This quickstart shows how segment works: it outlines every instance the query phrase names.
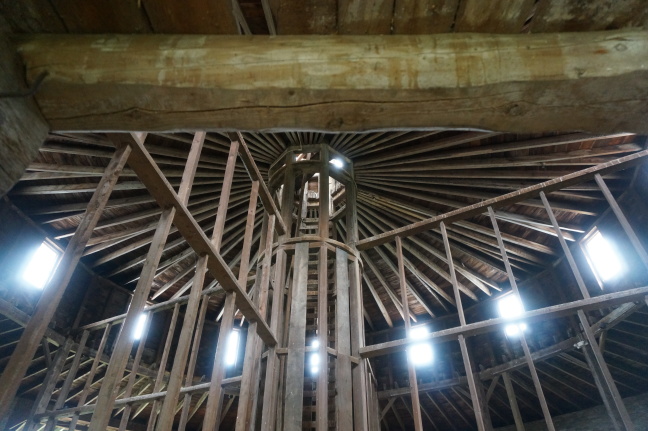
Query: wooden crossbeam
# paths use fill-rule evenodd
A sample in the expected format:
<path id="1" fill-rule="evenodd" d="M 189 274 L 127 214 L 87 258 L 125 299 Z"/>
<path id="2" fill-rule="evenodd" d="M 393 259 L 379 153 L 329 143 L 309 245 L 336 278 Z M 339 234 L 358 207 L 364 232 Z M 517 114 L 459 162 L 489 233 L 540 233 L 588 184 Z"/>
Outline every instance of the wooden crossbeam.
<path id="1" fill-rule="evenodd" d="M 43 70 L 49 73 L 35 99 L 54 130 L 80 131 L 85 130 L 302 130 L 355 131 L 403 128 L 468 128 L 526 133 L 581 130 L 589 132 L 647 132 L 645 101 L 648 97 L 645 63 L 648 54 L 647 33 L 640 30 L 625 31 L 499 35 L 460 34 L 367 36 L 257 36 L 253 38 L 194 35 L 19 35 L 16 41 L 31 83 Z"/>
<path id="2" fill-rule="evenodd" d="M 528 323 L 565 316 L 576 313 L 578 309 L 589 310 L 643 299 L 648 293 L 648 286 L 642 287 L 566 303 L 525 312 L 518 320 Z M 458 327 L 437 331 L 428 335 L 423 341 L 427 340 L 437 343 L 454 340 L 461 334 L 471 336 L 491 331 L 504 325 L 516 323 L 504 318 L 496 318 L 468 324 L 462 327 Z M 360 354 L 362 358 L 370 358 L 404 350 L 413 342 L 405 338 L 360 348 Z"/>
<path id="3" fill-rule="evenodd" d="M 156 201 L 163 207 L 172 207 L 177 210 L 173 221 L 178 230 L 198 255 L 209 255 L 208 269 L 226 292 L 236 292 L 236 304 L 248 321 L 259 322 L 258 333 L 265 343 L 272 346 L 276 345 L 276 338 L 256 309 L 230 269 L 195 220 L 187 208 L 182 202 L 146 149 L 143 144 L 124 135 L 125 143 L 133 149 L 128 163 L 138 175 Z"/>

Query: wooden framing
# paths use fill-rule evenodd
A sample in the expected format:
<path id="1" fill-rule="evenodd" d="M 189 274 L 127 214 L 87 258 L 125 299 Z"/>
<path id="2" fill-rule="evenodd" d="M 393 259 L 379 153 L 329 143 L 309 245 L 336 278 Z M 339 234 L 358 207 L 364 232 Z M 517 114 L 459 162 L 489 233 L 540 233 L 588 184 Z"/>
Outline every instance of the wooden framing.
<path id="1" fill-rule="evenodd" d="M 80 224 L 62 256 L 55 273 L 45 289 L 33 314 L 0 379 L 0 387 L 4 388 L 0 396 L 0 417 L 6 416 L 19 387 L 21 381 L 43 337 L 76 267 L 80 259 L 86 244 L 91 235 L 115 184 L 131 152 L 131 148 L 119 148 L 115 153 L 88 205 Z"/>

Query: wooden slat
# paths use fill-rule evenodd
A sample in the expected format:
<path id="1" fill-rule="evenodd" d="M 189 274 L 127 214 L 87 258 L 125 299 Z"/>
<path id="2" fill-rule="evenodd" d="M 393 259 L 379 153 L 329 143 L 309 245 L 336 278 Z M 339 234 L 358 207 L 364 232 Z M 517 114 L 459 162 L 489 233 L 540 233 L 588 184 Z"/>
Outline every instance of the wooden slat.
<path id="1" fill-rule="evenodd" d="M 338 0 L 338 33 L 359 35 L 370 34 L 391 34 L 391 23 L 394 6 L 394 0 L 373 0 L 369 1 L 361 0 Z"/>
<path id="2" fill-rule="evenodd" d="M 109 38 L 102 36 L 29 35 L 18 39 L 18 47 L 31 81 L 45 69 L 50 74 L 36 98 L 44 116 L 54 130 L 147 130 L 162 131 L 182 129 L 259 130 L 307 129 L 341 131 L 443 127 L 472 128 L 521 133 L 579 130 L 604 133 L 648 131 L 643 108 L 648 92 L 645 66 L 648 36 L 642 31 L 618 31 L 614 32 L 522 35 L 479 35 L 471 34 L 396 36 L 257 37 L 253 39 L 215 36 L 120 35 Z M 253 91 L 255 103 L 248 103 Z"/>

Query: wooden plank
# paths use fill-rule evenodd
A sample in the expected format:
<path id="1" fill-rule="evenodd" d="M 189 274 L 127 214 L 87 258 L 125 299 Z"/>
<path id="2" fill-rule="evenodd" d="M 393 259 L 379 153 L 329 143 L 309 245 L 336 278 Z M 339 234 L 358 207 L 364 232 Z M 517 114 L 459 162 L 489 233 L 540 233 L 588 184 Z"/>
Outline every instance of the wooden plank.
<path id="1" fill-rule="evenodd" d="M 227 343 L 227 337 L 229 337 L 233 327 L 235 298 L 236 293 L 228 292 L 222 310 L 223 318 L 219 332 L 219 337 L 213 364 L 205 414 L 203 420 L 203 430 L 208 431 L 217 429 L 222 417 L 220 411 L 223 398 L 223 393 L 221 383 L 225 376 L 225 365 L 224 361 Z M 236 164 L 239 144 L 239 140 L 231 140 L 223 183 L 223 188 L 221 192 L 212 241 L 215 250 L 219 253 L 229 204 L 231 185 Z"/>
<path id="2" fill-rule="evenodd" d="M 336 293 L 335 316 L 335 333 L 336 347 L 338 354 L 335 367 L 336 397 L 335 396 L 336 409 L 337 429 L 341 431 L 350 431 L 354 429 L 352 405 L 353 401 L 352 374 L 350 356 L 351 352 L 350 325 L 348 257 L 347 253 L 340 249 L 336 249 L 335 260 L 335 289 Z"/>
<path id="3" fill-rule="evenodd" d="M 516 431 L 524 431 L 525 429 L 521 414 L 518 405 L 516 396 L 513 387 L 511 379 L 508 373 L 503 373 L 503 379 L 507 395 L 512 411 L 516 428 Z"/>
<path id="4" fill-rule="evenodd" d="M 345 34 L 364 35 L 369 34 L 391 34 L 391 27 L 392 15 L 394 7 L 394 0 L 338 0 L 338 34 Z"/>
<path id="5" fill-rule="evenodd" d="M 279 390 L 280 360 L 277 354 L 277 346 L 269 346 L 268 350 L 263 400 L 263 405 L 261 421 L 261 431 L 275 431 L 277 416 L 281 414 L 278 394 Z M 279 344 L 284 346 L 283 335 L 280 329 L 283 319 L 284 299 L 287 259 L 286 251 L 281 248 L 277 250 L 273 284 L 272 285 L 272 306 L 270 314 L 271 328 L 278 337 Z M 281 194 L 281 216 L 286 226 L 287 234 L 279 237 L 280 242 L 284 241 L 292 230 L 292 215 L 294 206 L 295 182 L 294 161 L 292 157 L 285 157 L 285 165 L 283 187 Z"/>
<path id="6" fill-rule="evenodd" d="M 551 415 L 538 375 L 537 371 L 532 358 L 530 350 L 528 346 L 524 332 L 520 329 L 519 338 L 524 354 L 539 401 L 548 431 L 554 431 L 555 429 Z M 521 301 L 521 297 L 516 282 L 500 232 L 493 208 L 489 206 L 488 211 L 493 228 L 496 235 L 500 251 L 506 270 L 513 294 Z"/>
<path id="7" fill-rule="evenodd" d="M 147 33 L 151 31 L 144 11 L 137 2 L 126 0 L 118 0 L 109 3 L 99 2 L 88 3 L 81 0 L 51 0 L 52 4 L 63 21 L 67 30 L 74 33 Z"/>
<path id="8" fill-rule="evenodd" d="M 208 239 L 187 208 L 185 204 L 175 192 L 147 151 L 140 142 L 130 141 L 129 145 L 133 148 L 129 164 L 137 172 L 140 179 L 147 187 L 149 191 L 155 198 L 160 206 L 174 208 L 176 212 L 173 222 L 186 241 L 197 254 L 209 255 L 208 266 L 209 271 L 220 284 L 225 291 L 235 293 L 236 305 L 250 322 L 259 322 L 258 332 L 266 344 L 271 345 L 276 344 L 276 338 L 265 322 L 259 315 L 258 311 L 244 290 L 237 281 L 229 267 L 218 252 L 216 247 Z"/>
<path id="9" fill-rule="evenodd" d="M 54 8 L 49 2 L 44 2 L 41 0 L 26 0 L 18 2 L 0 2 L 0 14 L 9 26 L 12 33 L 65 33 L 66 31 L 64 24 Z"/>
<path id="10" fill-rule="evenodd" d="M 119 335 L 97 399 L 97 404 L 103 407 L 93 413 L 89 429 L 93 431 L 103 431 L 109 422 L 115 401 L 114 395 L 117 385 L 121 382 L 125 367 L 134 341 L 132 335 L 149 296 L 150 291 L 176 211 L 175 207 L 167 206 L 162 213 L 159 220 L 144 264 Z M 187 204 L 197 167 L 195 152 L 190 157 L 184 171 L 177 198 L 183 204 Z M 143 144 L 146 134 L 135 133 L 132 137 L 124 142 L 123 137 L 111 134 L 110 138 L 118 148 L 126 147 L 132 150 L 136 146 L 127 143 L 137 142 L 143 149 Z"/>
<path id="11" fill-rule="evenodd" d="M 458 339 L 462 358 L 470 392 L 470 396 L 478 428 L 479 431 L 485 431 L 491 429 L 490 423 L 490 419 L 484 417 L 488 414 L 483 407 L 484 401 L 477 387 L 477 383 L 472 368 L 472 364 L 464 334 L 459 334 Z M 446 226 L 444 222 L 440 222 L 440 228 L 446 254 L 446 258 L 449 268 L 455 301 L 459 317 L 460 327 L 466 327 L 466 320 L 464 312 L 453 260 L 448 238 Z"/>
<path id="12" fill-rule="evenodd" d="M 117 150 L 106 168 L 104 175 L 90 201 L 74 236 L 73 236 L 60 259 L 57 269 L 48 283 L 44 288 L 35 310 L 5 368 L 0 380 L 0 387 L 4 388 L 0 396 L 0 418 L 6 414 L 35 353 L 38 348 L 43 337 L 81 257 L 84 249 L 101 214 L 123 167 L 131 152 L 129 148 L 124 147 Z"/>
<path id="13" fill-rule="evenodd" d="M 24 68 L 15 52 L 15 47 L 7 40 L 5 35 L 0 34 L 0 86 L 2 90 L 0 100 L 0 110 L 2 114 L 0 140 L 0 160 L 11 161 L 11 163 L 2 163 L 0 170 L 0 197 L 5 195 L 21 177 L 27 167 L 38 154 L 40 148 L 46 138 L 49 126 L 31 97 L 10 97 L 11 92 L 22 92 L 27 90 L 24 74 Z M 5 4 L 14 4 L 12 1 Z"/>
<path id="14" fill-rule="evenodd" d="M 547 1 L 539 2 L 538 7 L 534 14 L 530 29 L 534 32 L 586 31 L 614 29 L 629 27 L 644 27 L 648 21 L 648 11 L 642 2 L 606 0 L 601 0 L 594 2 L 580 2 L 576 0 L 562 0 L 558 1 Z"/>
<path id="15" fill-rule="evenodd" d="M 539 321 L 572 315 L 579 309 L 587 310 L 598 309 L 614 305 L 643 299 L 648 292 L 648 286 L 602 295 L 585 300 L 579 300 L 525 312 L 519 319 L 529 324 Z M 464 327 L 458 327 L 437 331 L 428 335 L 426 339 L 434 343 L 438 343 L 457 339 L 459 334 L 471 336 L 492 331 L 511 323 L 511 321 L 503 318 L 496 318 L 468 324 Z M 360 353 L 362 358 L 369 358 L 392 353 L 406 349 L 412 343 L 406 338 L 368 346 L 361 349 Z"/>
<path id="16" fill-rule="evenodd" d="M 256 406 L 258 402 L 259 383 L 261 378 L 261 351 L 263 346 L 256 333 L 255 323 L 251 323 L 248 328 L 248 339 L 246 347 L 246 359 L 242 378 L 239 405 L 245 407 L 245 412 L 240 412 L 237 416 L 237 426 L 242 430 L 248 430 L 255 423 L 256 413 Z M 261 315 L 265 317 L 267 310 L 270 282 L 270 272 L 272 263 L 274 227 L 275 217 L 266 215 L 262 231 L 262 241 L 259 247 L 263 252 L 263 256 L 259 261 L 256 274 L 260 274 L 257 285 L 259 291 L 257 302 Z M 243 388 L 247 388 L 248 394 L 244 404 Z"/>
<path id="17" fill-rule="evenodd" d="M 327 350 L 329 346 L 328 315 L 328 293 L 329 289 L 328 270 L 328 249 L 326 245 L 322 245 L 319 249 L 318 274 L 317 317 L 317 337 L 319 344 L 317 354 L 320 360 L 316 386 L 316 431 L 329 431 L 329 396 L 328 392 L 329 386 L 329 359 Z M 320 155 L 321 168 L 318 180 L 319 206 L 318 217 L 318 233 L 321 238 L 329 238 L 329 225 L 331 196 L 329 170 L 329 156 L 328 146 L 323 146 Z"/>
<path id="18" fill-rule="evenodd" d="M 460 4 L 457 14 L 454 30 L 458 32 L 491 33 L 520 33 L 527 19 L 531 16 L 535 4 L 535 0 L 511 0 L 503 2 L 497 2 L 485 7 L 481 0 L 464 0 Z"/>
<path id="19" fill-rule="evenodd" d="M 363 293 L 361 277 L 362 271 L 358 258 L 347 262 L 349 282 L 349 294 L 351 355 L 356 358 L 360 357 L 360 350 L 365 344 L 365 331 L 363 315 Z M 352 368 L 353 390 L 354 429 L 368 429 L 369 402 L 367 398 L 368 376 L 367 365 L 370 361 L 360 360 L 358 364 Z M 346 190 L 346 242 L 353 245 L 358 239 L 357 185 L 353 180 L 345 184 Z M 351 252 L 357 256 L 359 252 L 351 245 Z"/>
<path id="20" fill-rule="evenodd" d="M 615 160 L 559 177 L 494 198 L 490 199 L 430 218 L 362 240 L 357 243 L 357 249 L 364 250 L 390 241 L 397 236 L 407 236 L 435 228 L 442 222 L 446 223 L 467 218 L 473 215 L 479 214 L 489 207 L 498 208 L 536 195 L 541 191 L 547 193 L 589 180 L 597 174 L 602 175 L 636 165 L 644 162 L 644 157 L 648 156 L 648 150 L 644 150 Z"/>
<path id="21" fill-rule="evenodd" d="M 260 197 L 267 212 L 275 216 L 277 221 L 276 225 L 279 235 L 282 235 L 286 233 L 285 224 L 281 218 L 275 202 L 267 186 L 241 133 L 239 131 L 235 137 L 231 135 L 232 141 L 238 140 L 240 146 L 239 150 L 239 154 L 252 180 L 258 182 L 260 185 Z"/>
<path id="22" fill-rule="evenodd" d="M 202 255 L 196 264 L 196 271 L 185 311 L 179 338 L 175 346 L 175 354 L 171 371 L 167 385 L 167 393 L 162 404 L 161 413 L 156 426 L 156 430 L 163 431 L 172 429 L 175 410 L 186 367 L 188 356 L 204 283 L 208 257 Z M 206 135 L 206 132 L 197 132 L 195 136 L 187 158 L 186 172 L 193 172 L 192 177 L 195 175 Z M 187 181 L 193 182 L 193 178 L 183 178 L 183 184 Z"/>
<path id="23" fill-rule="evenodd" d="M 410 393 L 412 401 L 413 417 L 416 431 L 422 431 L 423 429 L 418 387 L 418 383 L 416 375 L 416 371 L 409 356 L 407 360 L 409 377 Z M 398 264 L 398 270 L 401 294 L 401 299 L 403 304 L 408 304 L 407 293 L 407 284 L 405 274 L 402 241 L 400 237 L 396 237 L 396 245 Z M 404 313 L 404 321 L 406 333 L 408 337 L 411 330 L 411 325 L 409 317 L 409 307 L 403 307 Z M 459 296 L 457 289 L 456 296 Z M 457 288 L 455 283 L 455 290 Z"/>
<path id="24" fill-rule="evenodd" d="M 337 28 L 337 6 L 335 2 L 323 2 L 319 0 L 304 0 L 297 2 L 290 0 L 270 0 L 270 8 L 276 20 L 276 32 L 281 35 L 324 34 L 332 34 L 336 32 Z"/>
<path id="25" fill-rule="evenodd" d="M 284 416 L 283 429 L 287 431 L 302 431 L 303 396 L 304 388 L 305 337 L 306 313 L 306 294 L 308 271 L 308 244 L 303 242 L 297 244 L 295 250 L 294 276 L 291 301 L 290 321 L 288 340 L 287 339 L 288 354 L 286 364 L 286 385 L 283 404 Z M 352 428 L 339 428 L 343 430 Z"/>
<path id="26" fill-rule="evenodd" d="M 191 0 L 181 3 L 159 0 L 143 0 L 143 5 L 152 27 L 156 33 L 177 34 L 238 34 L 238 28 L 232 10 L 231 2 L 223 0 L 214 1 L 202 0 Z"/>
<path id="27" fill-rule="evenodd" d="M 428 34 L 445 33 L 450 32 L 454 24 L 459 0 L 394 0 L 393 31 L 394 34 Z"/>
<path id="28" fill-rule="evenodd" d="M 644 100 L 648 97 L 647 72 L 643 67 L 648 51 L 645 31 L 522 35 L 481 35 L 469 34 L 397 36 L 256 37 L 252 39 L 213 36 L 119 35 L 108 39 L 104 36 L 22 36 L 16 41 L 31 81 L 45 69 L 50 73 L 36 97 L 43 114 L 54 130 L 175 130 L 179 129 L 262 130 L 310 129 L 336 131 L 356 131 L 401 128 L 460 127 L 524 133 L 583 130 L 589 132 L 647 132 Z M 255 103 L 248 103 L 252 91 Z"/>

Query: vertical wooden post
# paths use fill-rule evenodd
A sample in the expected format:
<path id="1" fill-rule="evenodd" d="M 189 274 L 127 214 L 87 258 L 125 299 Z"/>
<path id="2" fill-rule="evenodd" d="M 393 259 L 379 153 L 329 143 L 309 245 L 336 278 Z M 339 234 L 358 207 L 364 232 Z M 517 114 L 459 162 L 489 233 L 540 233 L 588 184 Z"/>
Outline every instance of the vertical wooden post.
<path id="1" fill-rule="evenodd" d="M 185 386 L 190 386 L 193 382 L 194 373 L 199 351 L 206 314 L 209 304 L 209 295 L 205 295 L 203 298 L 200 310 L 198 314 L 198 320 L 196 324 L 191 352 L 185 380 Z M 189 419 L 189 411 L 191 404 L 191 394 L 187 393 L 184 397 L 182 406 L 182 410 L 180 422 L 178 428 L 179 431 L 184 431 L 184 430 Z M 207 394 L 206 392 L 201 399 L 200 404 L 203 402 Z"/>
<path id="2" fill-rule="evenodd" d="M 319 250 L 318 277 L 318 302 L 317 317 L 318 321 L 317 328 L 319 346 L 317 354 L 320 360 L 320 365 L 317 378 L 316 395 L 316 431 L 328 431 L 329 426 L 328 421 L 328 354 L 327 350 L 328 344 L 328 282 L 328 248 L 324 243 Z M 327 145 L 323 145 L 320 153 L 321 165 L 319 176 L 319 237 L 324 238 L 329 238 L 330 198 L 329 153 Z"/>
<path id="3" fill-rule="evenodd" d="M 336 280 L 335 285 L 336 290 L 335 321 L 336 333 L 335 337 L 338 356 L 336 362 L 336 375 L 335 379 L 337 392 L 336 397 L 336 422 L 338 430 L 353 430 L 353 411 L 351 407 L 353 400 L 352 377 L 350 354 L 351 356 L 349 290 L 348 254 L 337 247 L 335 267 Z"/>
<path id="4" fill-rule="evenodd" d="M 153 316 L 149 313 L 147 316 L 144 326 L 142 336 L 139 341 L 132 368 L 123 396 L 126 398 L 131 396 L 132 390 L 137 376 L 137 372 L 145 346 L 146 340 L 148 336 L 148 329 Z M 124 407 L 119 427 L 119 431 L 125 431 L 129 421 L 132 405 L 130 403 Z"/>
<path id="5" fill-rule="evenodd" d="M 242 379 L 241 388 L 247 388 L 249 393 L 245 407 L 245 412 L 240 412 L 237 417 L 237 426 L 241 429 L 250 430 L 254 428 L 256 407 L 258 396 L 258 389 L 260 374 L 261 351 L 263 346 L 262 340 L 256 334 L 256 323 L 251 323 L 248 328 L 248 342 L 246 348 L 246 361 Z M 272 258 L 272 242 L 275 223 L 275 216 L 266 214 L 262 239 L 259 250 L 263 250 L 263 255 L 257 268 L 259 293 L 257 299 L 260 315 L 265 318 L 267 311 L 267 307 L 270 279 L 270 273 Z M 239 397 L 239 405 L 243 406 L 243 396 Z"/>
<path id="6" fill-rule="evenodd" d="M 577 314 L 586 340 L 590 346 L 584 350 L 596 383 L 609 415 L 617 428 L 622 424 L 624 430 L 633 430 L 634 426 L 607 366 L 600 348 L 592 331 L 584 310 L 578 310 Z M 540 192 L 541 199 L 556 233 L 575 280 L 584 299 L 590 298 L 589 293 L 577 265 L 562 233 L 554 213 L 544 192 Z M 616 215 L 623 218 L 622 225 L 627 225 L 631 235 L 635 235 L 617 204 L 616 208 L 620 213 Z M 603 182 L 602 190 L 605 186 L 610 199 L 616 203 Z M 597 174 L 597 180 L 603 181 L 601 177 Z"/>
<path id="7" fill-rule="evenodd" d="M 61 409 L 64 405 L 77 373 L 82 357 L 82 353 L 84 349 L 89 335 L 89 331 L 84 330 L 81 337 L 76 353 L 65 380 L 60 390 L 54 406 L 54 410 Z M 49 417 L 45 429 L 46 431 L 50 431 L 56 429 L 56 418 Z"/>
<path id="8" fill-rule="evenodd" d="M 284 420 L 283 431 L 302 431 L 302 425 L 304 374 L 306 307 L 308 267 L 308 243 L 302 242 L 296 245 L 295 250 L 294 278 L 292 291 L 288 345 L 287 365 L 284 401 Z"/>
<path id="9" fill-rule="evenodd" d="M 0 417 L 5 417 L 8 413 L 21 382 L 42 339 L 82 255 L 86 245 L 99 219 L 131 151 L 130 147 L 122 146 L 117 149 L 106 169 L 91 199 L 75 233 L 68 245 L 51 280 L 45 287 L 34 312 L 23 332 L 15 349 L 0 378 L 0 387 L 4 389 L 0 393 Z"/>
<path id="10" fill-rule="evenodd" d="M 168 328 L 167 335 L 158 367 L 158 371 L 153 389 L 154 393 L 162 390 L 165 385 L 164 378 L 167 362 L 174 336 L 180 306 L 179 304 L 175 304 L 172 314 L 171 320 Z M 159 405 L 159 400 L 157 399 L 153 401 L 147 427 L 148 431 L 153 430 L 157 419 Z"/>
<path id="11" fill-rule="evenodd" d="M 241 389 L 239 395 L 239 406 L 237 415 L 236 430 L 244 430 L 248 429 L 250 424 L 251 406 L 255 391 L 254 388 L 257 382 L 252 379 L 255 375 L 257 356 L 257 344 L 258 338 L 256 334 L 257 323 L 251 322 L 248 328 L 248 334 L 246 342 L 244 365 L 241 384 Z M 249 269 L 249 260 L 252 243 L 252 236 L 256 212 L 256 208 L 259 189 L 259 181 L 253 181 L 246 225 L 246 230 L 243 245 L 241 262 L 238 280 L 242 286 L 246 286 Z M 261 298 L 261 292 L 258 292 L 255 303 L 258 307 L 265 298 Z M 267 232 L 267 218 L 263 230 Z M 260 250 L 263 245 L 264 244 L 260 244 Z"/>
<path id="12" fill-rule="evenodd" d="M 278 405 L 278 399 L 277 395 L 280 366 L 280 360 L 276 352 L 277 346 L 273 346 L 268 351 L 263 399 L 263 409 L 261 421 L 261 431 L 275 431 Z M 271 329 L 278 339 L 278 346 L 283 346 L 283 333 L 280 329 L 284 304 L 284 282 L 286 275 L 286 267 L 287 259 L 286 252 L 281 248 L 276 251 L 275 269 L 270 318 Z M 286 157 L 286 163 L 280 209 L 282 218 L 286 228 L 286 233 L 279 238 L 279 244 L 291 235 L 292 227 L 292 214 L 294 203 L 294 171 L 292 153 Z"/>
<path id="13" fill-rule="evenodd" d="M 359 261 L 356 259 L 348 263 L 350 306 L 351 354 L 355 357 L 360 357 L 359 351 L 365 344 L 365 337 L 363 311 L 361 272 Z M 367 360 L 361 359 L 359 364 L 352 369 L 353 383 L 354 429 L 367 429 L 368 400 L 365 389 L 367 385 Z M 354 175 L 352 179 L 346 186 L 346 243 L 359 255 L 355 246 L 358 240 L 358 228 L 356 198 L 357 193 Z"/>
<path id="14" fill-rule="evenodd" d="M 489 430 L 492 428 L 488 411 L 485 407 L 485 401 L 482 393 L 477 386 L 477 382 L 474 374 L 466 340 L 463 335 L 459 335 L 458 339 L 470 392 L 472 402 L 478 428 L 480 431 Z M 458 286 L 454 264 L 445 224 L 442 222 L 440 226 L 451 278 L 452 285 L 461 326 L 466 326 L 466 321 Z"/>
<path id="15" fill-rule="evenodd" d="M 98 349 L 87 377 L 79 399 L 77 403 L 77 407 L 80 407 L 84 405 L 89 394 L 90 387 L 92 386 L 95 375 L 109 335 L 113 324 L 108 323 L 105 328 Z M 75 413 L 72 418 L 69 427 L 70 430 L 75 430 L 79 415 Z"/>
<path id="16" fill-rule="evenodd" d="M 402 253 L 402 241 L 400 237 L 396 237 L 396 246 L 398 263 L 399 277 L 401 292 L 401 300 L 403 304 L 404 318 L 406 333 L 406 337 L 409 337 L 411 326 L 409 311 L 407 292 L 407 283 L 405 275 L 403 254 Z M 423 429 L 417 379 L 416 375 L 416 371 L 409 357 L 407 358 L 409 378 L 410 390 L 412 402 L 414 423 L 416 431 L 422 431 Z"/>
<path id="17" fill-rule="evenodd" d="M 97 405 L 102 407 L 94 411 L 89 427 L 89 431 L 105 431 L 111 416 L 115 400 L 114 396 L 117 385 L 121 382 L 129 355 L 134 341 L 132 335 L 148 298 L 156 272 L 172 223 L 176 208 L 163 209 L 136 287 L 124 320 L 97 399 Z M 180 184 L 178 195 L 183 204 L 187 203 L 197 168 L 197 157 L 190 153 Z M 146 134 L 133 134 L 131 139 L 135 139 L 143 145 Z M 114 141 L 119 142 L 125 138 L 122 136 L 113 136 Z M 195 139 L 204 139 L 204 134 L 198 133 Z"/>
<path id="18" fill-rule="evenodd" d="M 68 358 L 73 342 L 71 338 L 67 338 L 57 351 L 50 367 L 49 367 L 33 406 L 31 412 L 24 429 L 27 431 L 33 431 L 35 424 L 33 420 L 34 415 L 46 412 L 46 410 L 59 377 Z"/>
<path id="19" fill-rule="evenodd" d="M 553 422 L 539 379 L 537 371 L 533 362 L 529 348 L 522 330 L 519 336 L 524 353 L 526 362 L 527 362 L 537 395 L 539 399 L 545 422 L 549 431 L 556 431 Z M 517 285 L 499 229 L 497 221 L 492 207 L 488 207 L 488 211 L 494 230 L 508 277 L 514 294 L 521 299 Z"/>
<path id="20" fill-rule="evenodd" d="M 235 309 L 235 293 L 227 293 L 223 308 L 223 315 L 211 377 L 211 382 L 206 405 L 206 411 L 203 422 L 203 431 L 214 431 L 219 427 L 220 409 L 222 402 L 223 393 L 221 385 L 225 373 L 224 364 L 225 351 L 228 337 L 232 329 Z M 216 250 L 220 249 L 229 202 L 232 181 L 237 159 L 239 142 L 232 139 L 230 147 L 216 219 L 212 241 Z"/>
<path id="21" fill-rule="evenodd" d="M 507 371 L 502 375 L 507 395 L 512 411 L 516 427 L 516 431 L 524 431 L 525 429 L 513 387 L 511 379 Z"/>

